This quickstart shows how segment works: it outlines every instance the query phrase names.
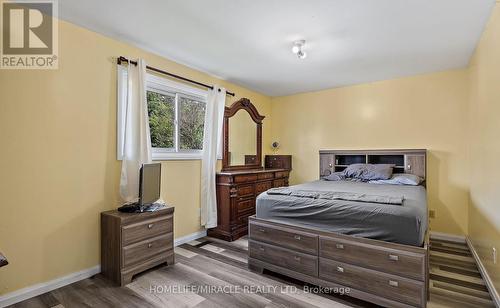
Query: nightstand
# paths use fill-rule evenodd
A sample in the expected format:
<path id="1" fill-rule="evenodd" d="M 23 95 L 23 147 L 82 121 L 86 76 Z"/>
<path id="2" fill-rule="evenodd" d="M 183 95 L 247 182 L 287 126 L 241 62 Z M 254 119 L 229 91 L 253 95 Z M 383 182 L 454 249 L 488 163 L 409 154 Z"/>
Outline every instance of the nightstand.
<path id="1" fill-rule="evenodd" d="M 170 265 L 174 264 L 173 235 L 173 219 L 174 207 L 169 207 L 154 212 L 134 213 L 125 213 L 114 210 L 101 213 L 101 271 L 103 275 L 121 286 L 130 283 L 134 275 L 163 263 Z"/>

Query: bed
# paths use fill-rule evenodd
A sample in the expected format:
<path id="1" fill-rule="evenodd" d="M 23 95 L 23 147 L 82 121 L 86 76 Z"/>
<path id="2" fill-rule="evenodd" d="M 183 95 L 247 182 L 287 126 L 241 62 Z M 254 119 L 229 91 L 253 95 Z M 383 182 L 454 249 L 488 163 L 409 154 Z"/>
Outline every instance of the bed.
<path id="1" fill-rule="evenodd" d="M 333 151 L 320 151 L 320 180 L 284 188 L 270 190 L 258 196 L 255 216 L 249 219 L 249 268 L 259 271 L 269 270 L 324 287 L 350 289 L 349 295 L 384 306 L 393 307 L 425 307 L 428 293 L 428 223 L 425 181 L 417 186 L 366 183 L 347 180 L 327 181 L 321 178 L 340 171 L 355 163 L 391 163 L 396 173 L 417 174 L 425 180 L 426 150 Z"/>
<path id="2" fill-rule="evenodd" d="M 315 228 L 322 230 L 360 237 L 416 246 L 422 246 L 427 228 L 427 212 L 426 191 L 423 186 L 415 186 L 383 184 L 375 184 L 347 181 L 331 181 L 319 180 L 291 187 L 291 191 L 309 191 L 320 192 L 325 191 L 342 192 L 365 193 L 369 195 L 403 197 L 403 204 L 397 205 L 347 200 L 333 200 L 312 198 L 279 194 L 272 194 L 262 193 L 257 197 L 256 217 L 268 220 L 280 221 L 286 223 Z"/>

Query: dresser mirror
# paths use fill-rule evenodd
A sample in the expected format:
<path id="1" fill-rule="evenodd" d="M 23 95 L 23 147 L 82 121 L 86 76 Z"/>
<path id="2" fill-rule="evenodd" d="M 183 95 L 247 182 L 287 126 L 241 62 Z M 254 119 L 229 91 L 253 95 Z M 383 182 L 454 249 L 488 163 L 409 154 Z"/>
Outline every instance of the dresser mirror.
<path id="1" fill-rule="evenodd" d="M 229 127 L 231 128 L 231 132 L 229 135 L 228 149 L 229 153 L 229 164 L 233 166 L 253 164 L 257 154 L 256 137 L 257 139 L 256 125 L 247 111 L 241 108 L 233 117 L 229 118 Z"/>
<path id="2" fill-rule="evenodd" d="M 225 107 L 223 127 L 223 152 L 222 171 L 256 169 L 262 169 L 261 159 L 262 155 L 262 121 L 265 117 L 260 115 L 254 105 L 246 98 L 242 98 L 234 103 L 229 107 Z"/>

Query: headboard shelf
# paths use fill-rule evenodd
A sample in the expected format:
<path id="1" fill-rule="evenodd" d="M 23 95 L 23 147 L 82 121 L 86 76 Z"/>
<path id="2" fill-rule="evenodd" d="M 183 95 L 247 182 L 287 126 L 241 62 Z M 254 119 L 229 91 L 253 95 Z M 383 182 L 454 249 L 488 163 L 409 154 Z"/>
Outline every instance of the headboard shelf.
<path id="1" fill-rule="evenodd" d="M 395 164 L 394 173 L 406 173 L 418 175 L 425 180 L 426 176 L 426 149 L 409 149 L 407 150 L 319 150 L 320 162 L 320 178 L 328 175 L 334 172 L 338 172 L 343 170 L 349 165 L 357 163 L 384 164 Z"/>

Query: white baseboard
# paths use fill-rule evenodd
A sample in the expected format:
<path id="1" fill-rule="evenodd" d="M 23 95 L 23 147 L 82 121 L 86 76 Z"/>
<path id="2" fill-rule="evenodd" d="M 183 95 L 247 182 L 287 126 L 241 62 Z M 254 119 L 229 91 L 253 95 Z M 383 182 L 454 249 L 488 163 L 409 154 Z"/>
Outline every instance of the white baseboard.
<path id="1" fill-rule="evenodd" d="M 45 282 L 37 284 L 0 296 L 0 308 L 8 306 L 42 294 L 81 280 L 88 278 L 100 273 L 100 265 L 77 272 Z M 198 239 L 207 235 L 207 230 L 203 230 L 175 239 L 174 242 L 174 246 L 178 246 L 191 241 Z"/>
<path id="2" fill-rule="evenodd" d="M 202 230 L 202 231 L 197 232 L 178 238 L 177 237 L 174 241 L 174 246 L 176 247 L 185 243 L 207 236 L 207 232 L 206 230 Z"/>
<path id="3" fill-rule="evenodd" d="M 466 243 L 466 237 L 463 235 L 457 235 L 439 232 L 431 231 L 430 234 L 430 238 L 438 239 L 456 242 L 462 243 Z"/>
<path id="4" fill-rule="evenodd" d="M 469 237 L 470 236 L 466 236 L 466 242 L 475 260 L 482 277 L 485 282 L 493 301 L 497 308 L 500 307 L 500 296 L 495 287 L 492 280 L 488 273 L 472 243 L 472 242 Z"/>
<path id="5" fill-rule="evenodd" d="M 100 266 L 97 266 L 77 272 L 45 282 L 36 284 L 13 292 L 0 296 L 0 307 L 5 307 L 22 301 L 62 287 L 75 282 L 88 278 L 100 273 Z"/>

